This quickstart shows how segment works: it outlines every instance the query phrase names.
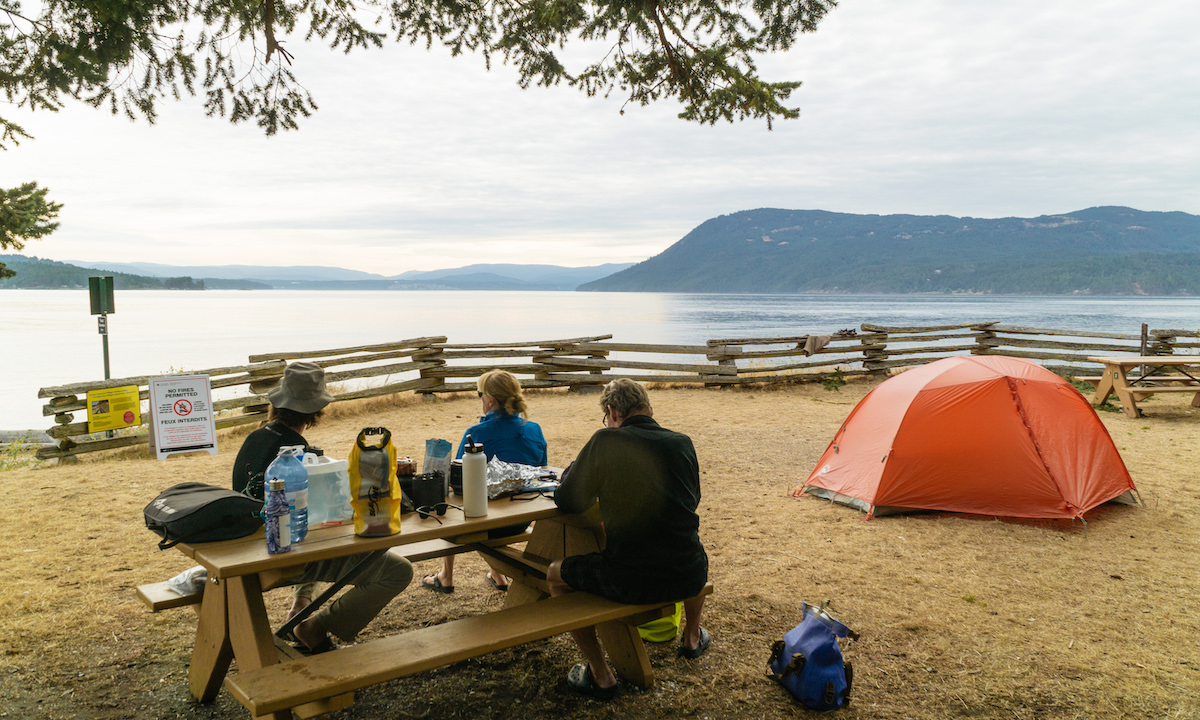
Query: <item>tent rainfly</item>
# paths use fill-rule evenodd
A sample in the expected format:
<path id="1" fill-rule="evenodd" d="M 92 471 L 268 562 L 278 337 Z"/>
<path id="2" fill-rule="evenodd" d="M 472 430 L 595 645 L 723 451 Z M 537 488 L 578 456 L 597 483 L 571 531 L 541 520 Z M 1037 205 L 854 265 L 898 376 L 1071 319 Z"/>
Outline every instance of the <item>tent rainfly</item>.
<path id="1" fill-rule="evenodd" d="M 1113 442 L 1090 403 L 1066 380 L 1025 359 L 996 356 L 948 357 L 890 378 L 871 391 L 852 411 L 797 494 L 806 493 L 852 505 L 872 516 L 892 512 L 930 510 L 1029 518 L 1079 518 L 1098 505 L 1111 500 L 1133 503 L 1136 488 Z"/>

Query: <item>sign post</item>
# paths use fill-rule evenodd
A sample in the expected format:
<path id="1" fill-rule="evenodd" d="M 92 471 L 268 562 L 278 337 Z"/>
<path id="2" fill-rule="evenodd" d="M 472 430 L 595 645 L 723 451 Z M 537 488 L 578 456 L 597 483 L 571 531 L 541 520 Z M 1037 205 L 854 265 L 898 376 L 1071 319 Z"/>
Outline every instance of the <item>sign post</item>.
<path id="1" fill-rule="evenodd" d="M 113 278 L 109 276 L 101 276 L 97 277 L 89 277 L 89 290 L 91 310 L 91 314 L 98 315 L 98 332 L 102 336 L 104 371 L 106 380 L 110 379 L 110 370 L 108 340 L 107 313 L 115 313 L 113 285 Z"/>

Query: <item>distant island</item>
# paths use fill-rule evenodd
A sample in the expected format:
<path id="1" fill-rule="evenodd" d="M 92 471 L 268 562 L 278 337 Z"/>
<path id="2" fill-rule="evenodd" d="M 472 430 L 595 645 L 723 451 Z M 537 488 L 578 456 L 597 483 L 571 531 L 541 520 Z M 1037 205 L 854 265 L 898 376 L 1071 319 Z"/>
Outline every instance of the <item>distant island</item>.
<path id="1" fill-rule="evenodd" d="M 322 266 L 172 266 L 147 263 L 81 262 L 65 263 L 18 255 L 0 255 L 0 260 L 18 273 L 0 282 L 0 288 L 84 288 L 90 275 L 112 274 L 116 289 L 270 289 L 408 291 L 597 291 L 790 294 L 797 293 L 898 294 L 928 293 L 1062 295 L 1200 295 L 1200 216 L 1179 212 L 1146 212 L 1124 207 L 1097 207 L 1069 213 L 1028 218 L 986 219 L 948 216 L 862 215 L 813 210 L 757 209 L 725 215 L 705 221 L 663 252 L 640 263 L 610 264 L 579 268 L 539 264 L 479 264 L 433 271 L 411 271 L 392 276 Z"/>
<path id="2" fill-rule="evenodd" d="M 15 277 L 0 280 L 0 289 L 11 288 L 40 289 L 87 288 L 89 275 L 106 274 L 114 277 L 114 289 L 179 289 L 194 290 L 217 289 L 261 290 L 278 289 L 331 290 L 473 290 L 570 291 L 582 284 L 630 267 L 633 263 L 613 264 L 574 268 L 549 265 L 477 264 L 460 268 L 429 271 L 411 271 L 390 277 L 348 269 L 313 266 L 175 266 L 147 263 L 61 262 L 12 254 L 0 256 L 0 260 L 17 273 Z"/>
<path id="3" fill-rule="evenodd" d="M 13 254 L 0 255 L 0 262 L 17 273 L 12 277 L 0 279 L 0 288 L 45 289 L 88 288 L 88 277 L 100 274 L 96 270 L 67 263 Z M 155 277 L 119 272 L 108 272 L 113 278 L 114 289 L 162 289 L 185 290 L 226 289 L 264 289 L 270 286 L 249 281 L 205 280 L 182 275 L 163 277 Z"/>
<path id="4" fill-rule="evenodd" d="M 1145 212 L 1123 207 L 1098 207 L 1066 214 L 1031 218 L 978 219 L 946 216 L 860 215 L 811 210 L 757 209 L 725 215 L 704 222 L 662 253 L 630 268 L 579 287 L 584 291 L 757 293 L 961 293 L 1145 295 L 1200 295 L 1200 216 L 1179 212 Z"/>

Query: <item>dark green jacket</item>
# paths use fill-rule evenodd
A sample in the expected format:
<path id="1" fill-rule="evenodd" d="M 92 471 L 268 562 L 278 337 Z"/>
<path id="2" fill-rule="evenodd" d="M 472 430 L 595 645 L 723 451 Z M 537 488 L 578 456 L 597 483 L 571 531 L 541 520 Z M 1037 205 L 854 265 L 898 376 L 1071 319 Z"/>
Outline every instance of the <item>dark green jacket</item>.
<path id="1" fill-rule="evenodd" d="M 621 427 L 597 430 L 567 470 L 555 495 L 557 506 L 568 513 L 584 513 L 598 498 L 606 535 L 605 560 L 642 582 L 675 586 L 702 586 L 707 578 L 708 559 L 698 535 L 699 519 L 696 511 L 701 497 L 697 456 L 690 437 L 663 428 L 649 416 L 639 415 L 625 419 Z"/>

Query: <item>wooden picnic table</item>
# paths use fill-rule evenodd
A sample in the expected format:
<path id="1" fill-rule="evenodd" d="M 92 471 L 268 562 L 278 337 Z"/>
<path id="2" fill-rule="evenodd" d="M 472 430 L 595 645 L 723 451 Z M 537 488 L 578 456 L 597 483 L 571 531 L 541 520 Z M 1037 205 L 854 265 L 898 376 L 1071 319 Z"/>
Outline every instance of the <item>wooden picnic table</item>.
<path id="1" fill-rule="evenodd" d="M 1138 400 L 1159 393 L 1193 393 L 1191 406 L 1200 408 L 1200 355 L 1163 355 L 1150 356 L 1088 357 L 1089 361 L 1103 364 L 1105 369 L 1096 386 L 1096 391 L 1092 401 L 1096 405 L 1103 404 L 1109 396 L 1115 394 L 1118 398 L 1126 415 L 1135 418 L 1142 414 L 1136 404 Z M 1138 373 L 1131 372 L 1138 367 L 1144 368 Z"/>
<path id="2" fill-rule="evenodd" d="M 596 626 L 619 676 L 644 688 L 653 683 L 653 673 L 636 625 L 671 614 L 675 603 L 628 607 L 583 592 L 549 599 L 543 571 L 550 561 L 603 548 L 603 533 L 596 508 L 584 516 L 563 515 L 550 497 L 538 496 L 530 500 L 503 498 L 491 501 L 486 517 L 467 519 L 454 507 L 438 518 L 404 515 L 400 534 L 368 539 L 354 536 L 353 524 L 310 529 L 308 536 L 288 553 L 268 555 L 263 531 L 235 540 L 189 545 L 181 543 L 175 547 L 207 569 L 209 579 L 200 602 L 198 626 L 189 674 L 190 693 L 201 702 L 213 701 L 222 684 L 257 717 L 290 718 L 292 711 L 304 718 L 350 706 L 355 689 L 585 627 Z M 488 559 L 512 578 L 502 610 L 347 646 L 321 655 L 304 656 L 272 634 L 262 592 L 284 584 L 309 562 L 383 550 L 422 560 L 470 549 L 488 551 Z M 487 530 L 533 522 L 529 534 L 500 541 L 486 541 Z M 523 551 L 502 544 L 528 539 Z M 238 674 L 226 677 L 232 660 L 237 659 Z M 424 549 L 439 544 L 445 549 L 441 552 Z"/>

